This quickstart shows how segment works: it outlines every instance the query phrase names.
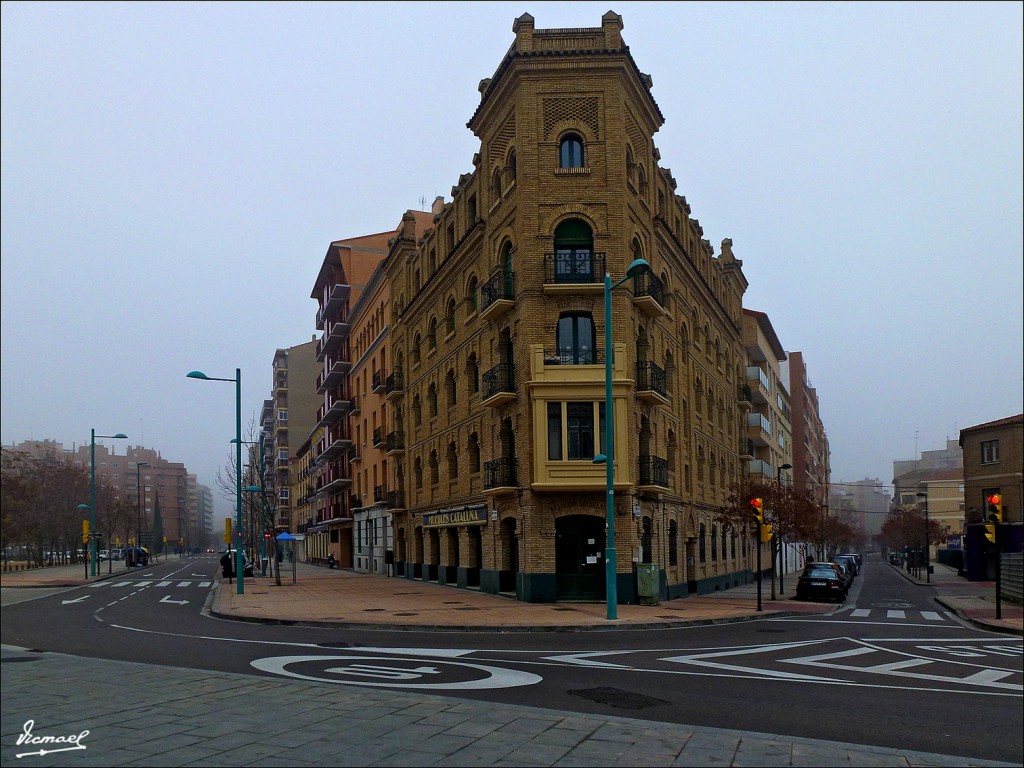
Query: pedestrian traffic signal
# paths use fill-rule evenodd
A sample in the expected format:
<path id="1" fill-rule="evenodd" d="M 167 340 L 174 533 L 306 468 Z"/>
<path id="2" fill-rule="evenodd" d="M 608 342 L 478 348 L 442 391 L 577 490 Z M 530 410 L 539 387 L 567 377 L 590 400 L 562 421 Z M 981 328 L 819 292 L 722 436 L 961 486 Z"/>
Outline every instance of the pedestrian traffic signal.
<path id="1" fill-rule="evenodd" d="M 1003 516 L 1002 499 L 1001 494 L 991 494 L 986 497 L 987 507 L 987 511 L 986 520 L 990 523 L 998 524 L 1003 522 Z"/>
<path id="2" fill-rule="evenodd" d="M 763 524 L 764 519 L 763 514 L 763 499 L 758 497 L 756 498 L 752 498 L 749 503 L 752 509 L 752 513 L 754 518 L 758 524 Z"/>
<path id="3" fill-rule="evenodd" d="M 86 519 L 82 521 L 82 540 L 84 544 L 88 544 L 91 538 L 90 521 Z"/>

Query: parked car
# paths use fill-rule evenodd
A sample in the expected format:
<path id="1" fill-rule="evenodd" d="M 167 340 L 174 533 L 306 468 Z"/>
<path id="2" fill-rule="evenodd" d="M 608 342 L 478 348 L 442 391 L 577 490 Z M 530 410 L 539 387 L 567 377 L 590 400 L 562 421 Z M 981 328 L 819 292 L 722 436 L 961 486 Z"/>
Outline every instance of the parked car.
<path id="1" fill-rule="evenodd" d="M 798 579 L 796 595 L 799 600 L 835 600 L 839 603 L 843 601 L 847 592 L 846 586 L 836 569 L 825 563 L 816 563 L 809 566 Z"/>
<path id="2" fill-rule="evenodd" d="M 805 572 L 815 568 L 826 568 L 832 571 L 843 586 L 844 595 L 848 592 L 851 581 L 847 579 L 846 572 L 842 565 L 834 562 L 814 562 L 807 565 Z"/>
<path id="3" fill-rule="evenodd" d="M 858 571 L 862 566 L 863 559 L 861 553 L 852 553 L 852 555 L 855 559 L 857 563 Z"/>
<path id="4" fill-rule="evenodd" d="M 851 587 L 854 579 L 853 572 L 850 565 L 843 561 L 834 558 L 832 562 L 840 572 L 840 576 L 845 582 L 847 590 Z"/>
<path id="5" fill-rule="evenodd" d="M 254 575 L 254 565 L 244 550 L 242 551 L 243 560 L 243 576 L 250 577 Z M 237 567 L 236 550 L 232 549 L 230 550 L 224 550 L 220 551 L 222 567 L 223 565 L 223 559 L 226 553 L 230 558 L 231 567 L 230 569 L 233 576 Z"/>
<path id="6" fill-rule="evenodd" d="M 102 562 L 110 559 L 110 552 L 107 550 L 100 550 L 98 554 L 98 560 Z"/>
<path id="7" fill-rule="evenodd" d="M 836 560 L 848 565 L 851 572 L 854 577 L 858 576 L 860 569 L 855 557 L 849 554 L 837 555 Z"/>

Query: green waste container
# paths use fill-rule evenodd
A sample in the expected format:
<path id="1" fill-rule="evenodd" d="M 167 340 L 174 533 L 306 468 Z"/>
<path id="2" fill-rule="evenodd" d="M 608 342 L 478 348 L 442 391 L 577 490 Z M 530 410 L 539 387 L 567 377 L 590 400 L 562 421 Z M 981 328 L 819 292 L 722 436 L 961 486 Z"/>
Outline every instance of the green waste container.
<path id="1" fill-rule="evenodd" d="M 657 564 L 651 563 L 636 563 L 637 589 L 640 605 L 659 605 L 659 572 Z"/>

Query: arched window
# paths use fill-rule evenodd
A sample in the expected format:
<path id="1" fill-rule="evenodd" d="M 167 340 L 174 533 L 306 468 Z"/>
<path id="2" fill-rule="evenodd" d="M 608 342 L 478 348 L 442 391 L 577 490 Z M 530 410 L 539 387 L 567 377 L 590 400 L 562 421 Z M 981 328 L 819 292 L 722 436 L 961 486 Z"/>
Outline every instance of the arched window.
<path id="1" fill-rule="evenodd" d="M 500 199 L 502 192 L 502 176 L 500 168 L 496 168 L 493 173 L 491 187 L 493 198 L 495 202 Z"/>
<path id="2" fill-rule="evenodd" d="M 417 457 L 414 463 L 414 479 L 415 487 L 418 489 L 422 488 L 423 482 L 423 477 L 421 459 Z"/>
<path id="3" fill-rule="evenodd" d="M 448 444 L 447 459 L 449 471 L 449 479 L 456 479 L 458 476 L 458 460 L 456 446 L 454 442 Z"/>
<path id="4" fill-rule="evenodd" d="M 414 426 L 419 427 L 422 422 L 422 412 L 421 401 L 418 393 L 414 398 L 412 408 Z"/>
<path id="5" fill-rule="evenodd" d="M 467 313 L 471 315 L 476 313 L 478 308 L 478 282 L 475 275 L 470 277 L 467 287 L 466 299 Z"/>
<path id="6" fill-rule="evenodd" d="M 724 524 L 722 529 L 721 544 L 721 557 L 724 562 L 727 558 L 727 540 L 726 529 Z"/>
<path id="7" fill-rule="evenodd" d="M 554 233 L 554 242 L 555 258 L 553 283 L 591 283 L 597 281 L 594 259 L 592 231 L 588 225 L 580 220 L 570 219 L 559 224 Z"/>
<path id="8" fill-rule="evenodd" d="M 717 527 L 714 523 L 711 528 L 711 541 L 710 545 L 712 561 L 717 561 L 717 551 L 718 531 Z"/>
<path id="9" fill-rule="evenodd" d="M 669 565 L 677 565 L 678 561 L 678 526 L 676 521 L 672 520 L 669 524 Z"/>
<path id="10" fill-rule="evenodd" d="M 420 364 L 421 354 L 421 348 L 422 342 L 420 334 L 416 333 L 410 353 L 411 362 L 415 365 Z"/>
<path id="11" fill-rule="evenodd" d="M 559 168 L 580 168 L 584 167 L 583 140 L 578 134 L 570 133 L 561 138 L 559 146 Z"/>
<path id="12" fill-rule="evenodd" d="M 439 467 L 438 458 L 436 450 L 432 450 L 430 454 L 429 464 L 430 474 L 430 480 L 432 484 L 437 484 L 439 481 Z"/>
<path id="13" fill-rule="evenodd" d="M 454 333 L 456 329 L 456 316 L 455 318 L 456 304 L 454 298 L 450 298 L 446 306 L 445 323 L 446 334 L 450 335 Z"/>
<path id="14" fill-rule="evenodd" d="M 514 149 L 509 151 L 506 167 L 506 172 L 505 176 L 506 180 L 506 186 L 511 187 L 516 182 L 517 172 L 517 156 Z"/>
<path id="15" fill-rule="evenodd" d="M 731 557 L 734 561 L 736 557 L 736 545 L 737 537 L 734 531 L 730 537 L 731 541 Z"/>
<path id="16" fill-rule="evenodd" d="M 468 390 L 470 395 L 479 392 L 479 371 L 477 359 L 475 353 L 471 353 L 467 360 L 466 369 L 466 373 L 468 381 Z"/>
<path id="17" fill-rule="evenodd" d="M 432 383 L 429 385 L 427 398 L 428 400 L 428 408 L 430 417 L 436 417 L 438 413 L 437 392 L 435 384 Z"/>
<path id="18" fill-rule="evenodd" d="M 556 344 L 558 363 L 563 364 L 594 364 L 598 362 L 595 352 L 595 331 L 593 319 L 590 314 L 564 314 L 558 320 Z"/>
<path id="19" fill-rule="evenodd" d="M 469 468 L 471 473 L 478 473 L 480 470 L 480 448 L 477 433 L 473 432 L 469 437 L 468 444 Z"/>
<path id="20" fill-rule="evenodd" d="M 699 553 L 699 560 L 702 564 L 706 562 L 706 531 L 705 524 L 701 522 L 699 529 L 699 537 L 698 541 Z"/>
<path id="21" fill-rule="evenodd" d="M 456 384 L 454 371 L 450 370 L 449 371 L 446 377 L 446 384 L 447 402 L 449 406 L 455 406 L 457 397 L 456 392 Z"/>
<path id="22" fill-rule="evenodd" d="M 432 317 L 428 323 L 427 340 L 428 351 L 436 349 L 437 341 L 437 319 Z"/>
<path id="23" fill-rule="evenodd" d="M 634 160 L 634 155 L 631 147 L 628 144 L 625 151 L 626 165 L 626 175 L 627 183 L 632 186 L 635 186 L 635 176 L 636 168 Z"/>

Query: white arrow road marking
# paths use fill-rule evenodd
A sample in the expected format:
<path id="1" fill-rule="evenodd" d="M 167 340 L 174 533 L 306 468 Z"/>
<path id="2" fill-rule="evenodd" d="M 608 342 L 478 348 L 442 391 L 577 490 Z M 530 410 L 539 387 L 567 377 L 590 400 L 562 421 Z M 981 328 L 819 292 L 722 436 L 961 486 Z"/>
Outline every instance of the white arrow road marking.
<path id="1" fill-rule="evenodd" d="M 79 598 L 70 600 L 62 600 L 62 604 L 78 603 L 89 598 L 91 595 L 86 595 Z"/>
<path id="2" fill-rule="evenodd" d="M 618 652 L 593 652 L 589 653 L 579 653 L 551 656 L 543 657 L 545 660 L 556 661 L 585 666 L 606 668 L 613 669 L 630 669 L 631 667 L 627 665 L 616 664 L 597 660 L 590 658 L 595 656 L 610 655 Z"/>
<path id="3" fill-rule="evenodd" d="M 179 601 L 175 600 L 171 600 L 169 595 L 165 595 L 159 602 L 164 603 L 176 604 L 181 605 L 186 604 L 190 601 L 184 600 Z"/>
<path id="4" fill-rule="evenodd" d="M 758 654 L 778 650 L 787 650 L 806 645 L 811 645 L 827 642 L 826 639 L 800 642 L 750 647 L 724 651 L 683 656 L 665 657 L 662 661 L 694 665 L 716 669 L 747 673 L 756 676 L 794 680 L 821 681 L 830 679 L 817 676 L 723 663 L 713 660 L 721 658 L 747 654 Z M 837 679 L 831 682 L 841 682 Z"/>

